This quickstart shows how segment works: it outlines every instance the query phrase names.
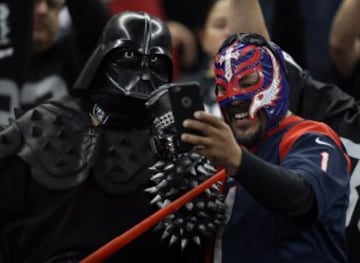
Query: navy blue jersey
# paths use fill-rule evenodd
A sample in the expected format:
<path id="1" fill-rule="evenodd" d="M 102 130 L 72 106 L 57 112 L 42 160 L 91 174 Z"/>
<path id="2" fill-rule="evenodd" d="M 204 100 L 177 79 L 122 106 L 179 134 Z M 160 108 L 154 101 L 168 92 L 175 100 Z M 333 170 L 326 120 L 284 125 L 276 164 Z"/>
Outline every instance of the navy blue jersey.
<path id="1" fill-rule="evenodd" d="M 343 152 L 340 140 L 333 131 L 324 124 L 312 121 L 304 121 L 294 115 L 285 119 L 277 129 L 273 130 L 252 152 L 260 159 L 288 170 L 304 178 L 312 187 L 315 193 L 317 206 L 317 217 L 315 222 L 308 223 L 270 210 L 256 200 L 240 184 L 236 179 L 230 177 L 227 187 L 227 194 L 226 201 L 229 207 L 228 221 L 225 229 L 219 234 L 215 245 L 214 262 L 267 262 L 346 262 L 346 255 L 344 238 L 346 209 L 348 204 L 349 192 L 349 159 Z"/>
<path id="2" fill-rule="evenodd" d="M 360 262 L 360 252 L 359 248 L 360 240 L 360 142 L 360 100 L 356 100 L 351 96 L 334 85 L 317 81 L 311 78 L 309 72 L 303 70 L 286 54 L 288 70 L 288 74 L 291 85 L 289 100 L 289 107 L 292 112 L 305 118 L 324 122 L 328 125 L 340 136 L 343 143 L 352 162 L 352 168 L 350 186 L 350 200 L 347 212 L 346 234 L 348 250 L 348 256 L 349 262 L 354 263 Z"/>

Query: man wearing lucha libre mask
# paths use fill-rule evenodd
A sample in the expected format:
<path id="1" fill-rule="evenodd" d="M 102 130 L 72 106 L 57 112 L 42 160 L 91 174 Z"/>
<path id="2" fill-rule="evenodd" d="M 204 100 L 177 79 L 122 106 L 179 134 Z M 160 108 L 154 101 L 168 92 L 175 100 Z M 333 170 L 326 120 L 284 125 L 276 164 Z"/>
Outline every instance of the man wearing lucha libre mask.
<path id="1" fill-rule="evenodd" d="M 170 54 L 171 41 L 168 29 L 162 21 L 143 12 L 124 12 L 111 18 L 105 27 L 97 47 L 88 61 L 74 86 L 74 96 L 68 96 L 41 104 L 10 123 L 0 134 L 1 141 L 0 146 L 1 165 L 0 180 L 0 250 L 6 262 L 77 262 L 153 213 L 156 208 L 149 205 L 153 196 L 143 190 L 149 187 L 149 168 L 154 162 L 154 156 L 149 145 L 149 133 L 152 116 L 144 105 L 151 93 L 161 85 L 171 81 L 172 73 L 172 62 Z M 199 262 L 199 258 L 190 245 L 184 252 L 179 246 L 168 247 L 168 243 L 161 242 L 161 232 L 149 231 L 113 255 L 107 262 Z"/>
<path id="2" fill-rule="evenodd" d="M 234 262 L 238 259 L 247 262 L 346 262 L 345 229 L 345 218 L 349 194 L 349 180 L 350 160 L 346 154 L 340 139 L 333 130 L 323 123 L 303 119 L 289 111 L 288 106 L 289 85 L 286 66 L 282 51 L 276 44 L 255 33 L 238 33 L 228 37 L 220 48 L 214 62 L 216 77 L 216 94 L 224 120 L 202 111 L 195 112 L 194 119 L 184 120 L 184 127 L 202 131 L 202 136 L 188 133 L 182 135 L 182 141 L 195 145 L 198 153 L 208 158 L 214 164 L 226 169 L 228 176 L 227 184 L 225 189 L 228 219 L 224 231 L 219 232 L 214 248 L 213 262 Z"/>

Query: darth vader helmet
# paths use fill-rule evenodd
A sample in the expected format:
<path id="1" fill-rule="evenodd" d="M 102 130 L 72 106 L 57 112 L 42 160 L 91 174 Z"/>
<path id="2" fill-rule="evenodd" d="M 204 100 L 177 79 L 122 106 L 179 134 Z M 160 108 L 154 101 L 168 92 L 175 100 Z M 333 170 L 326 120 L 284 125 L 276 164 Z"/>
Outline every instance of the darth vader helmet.
<path id="1" fill-rule="evenodd" d="M 130 113 L 136 109 L 146 109 L 142 106 L 150 96 L 150 94 L 160 86 L 171 81 L 173 67 L 171 57 L 171 38 L 169 30 L 166 24 L 159 19 L 143 12 L 126 11 L 122 13 L 115 15 L 109 20 L 104 29 L 99 42 L 94 52 L 87 62 L 83 70 L 79 76 L 74 86 L 74 91 L 83 91 L 90 94 L 95 103 L 107 112 L 122 112 Z M 117 108 L 121 105 L 121 109 Z"/>

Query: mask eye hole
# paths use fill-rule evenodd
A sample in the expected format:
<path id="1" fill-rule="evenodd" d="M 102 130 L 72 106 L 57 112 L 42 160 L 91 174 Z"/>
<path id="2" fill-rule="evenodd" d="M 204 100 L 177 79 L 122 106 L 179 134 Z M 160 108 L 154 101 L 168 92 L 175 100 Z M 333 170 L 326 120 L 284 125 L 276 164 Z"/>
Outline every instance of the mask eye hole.
<path id="1" fill-rule="evenodd" d="M 257 72 L 253 72 L 251 73 L 246 75 L 241 78 L 238 83 L 237 89 L 245 89 L 254 85 L 258 83 L 260 79 L 259 74 Z"/>
<path id="2" fill-rule="evenodd" d="M 225 87 L 221 86 L 223 85 L 216 84 L 215 91 L 217 96 L 222 96 L 226 94 L 226 90 Z"/>

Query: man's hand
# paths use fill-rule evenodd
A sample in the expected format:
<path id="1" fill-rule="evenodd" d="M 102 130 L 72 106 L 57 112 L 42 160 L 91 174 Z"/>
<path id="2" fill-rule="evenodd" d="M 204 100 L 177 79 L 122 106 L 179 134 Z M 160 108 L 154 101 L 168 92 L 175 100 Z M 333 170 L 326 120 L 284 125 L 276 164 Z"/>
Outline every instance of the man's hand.
<path id="1" fill-rule="evenodd" d="M 240 167 L 242 155 L 242 151 L 236 140 L 230 127 L 222 120 L 216 116 L 203 111 L 199 111 L 194 114 L 194 119 L 188 119 L 183 122 L 184 127 L 200 131 L 202 136 L 186 133 L 182 134 L 181 139 L 183 141 L 194 145 L 196 152 L 210 160 L 213 165 L 224 167 L 227 171 L 229 175 L 233 175 L 238 169 Z"/>

